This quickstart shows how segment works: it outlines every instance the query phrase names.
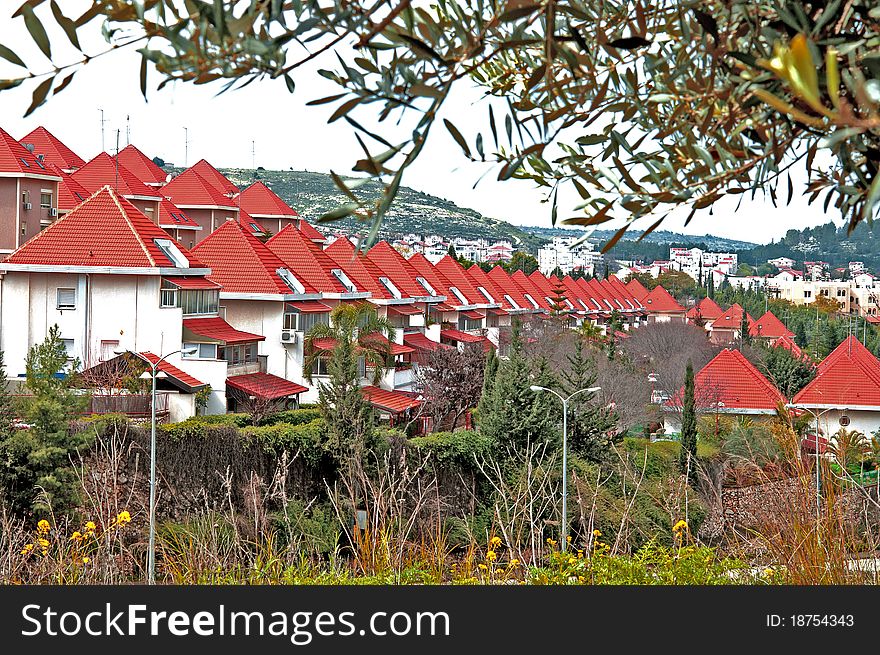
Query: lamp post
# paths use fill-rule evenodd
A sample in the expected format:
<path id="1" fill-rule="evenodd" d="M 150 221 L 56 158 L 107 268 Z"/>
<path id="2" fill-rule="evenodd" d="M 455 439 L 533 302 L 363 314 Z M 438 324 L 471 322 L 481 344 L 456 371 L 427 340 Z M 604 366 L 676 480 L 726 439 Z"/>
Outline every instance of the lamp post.
<path id="1" fill-rule="evenodd" d="M 146 380 L 147 376 L 152 379 L 151 402 L 151 433 L 150 456 L 150 491 L 149 524 L 148 573 L 148 584 L 155 585 L 155 517 L 156 495 L 156 418 L 157 380 L 160 376 L 159 367 L 162 361 L 173 354 L 191 355 L 198 351 L 195 347 L 188 349 L 180 349 L 166 354 L 150 365 L 151 371 L 142 373 L 141 377 Z M 160 373 L 162 377 L 166 377 L 164 373 Z"/>
<path id="2" fill-rule="evenodd" d="M 814 417 L 815 421 L 815 434 L 814 436 L 815 448 L 816 488 L 816 501 L 817 523 L 820 516 L 820 472 L 819 449 L 819 418 L 828 412 L 835 408 L 828 408 L 818 413 L 814 412 L 810 408 L 803 405 L 789 403 L 784 406 L 788 409 L 794 409 L 806 411 Z"/>
<path id="3" fill-rule="evenodd" d="M 576 395 L 587 392 L 594 393 L 600 391 L 601 387 L 591 387 L 578 390 L 566 397 L 549 388 L 537 385 L 533 385 L 529 388 L 535 392 L 544 391 L 552 393 L 561 400 L 563 408 L 563 442 L 562 465 L 563 470 L 562 491 L 562 509 L 561 532 L 561 547 L 563 552 L 567 551 L 567 538 L 568 534 L 567 513 L 567 412 L 568 402 Z"/>

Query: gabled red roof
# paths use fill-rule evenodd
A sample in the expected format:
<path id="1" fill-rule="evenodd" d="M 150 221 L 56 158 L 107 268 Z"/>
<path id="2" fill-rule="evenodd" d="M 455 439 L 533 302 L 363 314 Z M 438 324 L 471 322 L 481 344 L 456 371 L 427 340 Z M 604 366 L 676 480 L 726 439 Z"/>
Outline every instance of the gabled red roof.
<path id="1" fill-rule="evenodd" d="M 672 313 L 680 313 L 683 315 L 687 312 L 662 285 L 658 285 L 645 296 L 641 301 L 644 306 L 649 312 Z"/>
<path id="2" fill-rule="evenodd" d="M 523 294 L 529 294 L 538 305 L 540 309 L 550 311 L 551 307 L 545 298 L 545 294 L 542 289 L 537 286 L 521 269 L 513 272 L 510 276 L 511 281 L 517 285 Z M 533 306 L 529 301 L 528 305 Z"/>
<path id="3" fill-rule="evenodd" d="M 765 314 L 751 324 L 749 332 L 752 337 L 769 338 L 780 338 L 784 336 L 792 336 L 795 334 L 787 328 L 769 309 Z"/>
<path id="4" fill-rule="evenodd" d="M 128 197 L 134 196 L 159 199 L 160 196 L 156 189 L 148 187 L 134 174 L 120 162 L 118 162 L 106 152 L 102 152 L 81 167 L 72 174 L 72 178 L 92 193 L 107 184 L 121 195 Z"/>
<path id="5" fill-rule="evenodd" d="M 647 296 L 649 292 L 637 278 L 631 278 L 626 284 L 627 289 L 641 302 Z"/>
<path id="6" fill-rule="evenodd" d="M 706 297 L 700 300 L 695 306 L 689 309 L 686 316 L 690 320 L 696 320 L 698 317 L 706 321 L 713 321 L 719 318 L 724 314 L 724 311 L 712 298 Z"/>
<path id="7" fill-rule="evenodd" d="M 412 347 L 418 350 L 429 352 L 440 349 L 450 349 L 453 347 L 446 344 L 442 344 L 431 340 L 425 335 L 418 332 L 404 334 L 403 338 L 404 344 Z"/>
<path id="8" fill-rule="evenodd" d="M 57 166 L 62 169 L 69 170 L 83 166 L 86 162 L 44 127 L 39 126 L 20 140 L 21 145 L 28 144 L 34 146 L 33 155 L 42 157 L 43 163 Z"/>
<path id="9" fill-rule="evenodd" d="M 303 219 L 300 218 L 296 224 L 297 229 L 301 231 L 305 237 L 316 243 L 323 243 L 326 241 L 326 237 L 312 225 Z"/>
<path id="10" fill-rule="evenodd" d="M 741 326 L 743 313 L 743 309 L 740 305 L 735 303 L 720 317 L 714 321 L 712 327 L 713 331 L 718 329 L 739 330 Z M 747 321 L 750 328 L 754 323 L 754 319 L 746 312 Z"/>
<path id="11" fill-rule="evenodd" d="M 621 294 L 610 278 L 609 279 L 595 280 L 599 286 L 605 293 L 607 298 L 622 311 L 629 311 L 635 309 L 635 303 L 626 301 L 632 296 L 628 291 L 625 296 Z"/>
<path id="12" fill-rule="evenodd" d="M 193 251 L 211 267 L 212 271 L 211 279 L 222 285 L 224 291 L 232 293 L 279 294 L 288 295 L 298 293 L 288 286 L 277 272 L 278 269 L 291 269 L 278 256 L 263 243 L 235 221 L 228 220 L 210 235 L 194 247 Z M 318 293 L 305 279 L 290 271 L 305 288 L 306 293 Z"/>
<path id="13" fill-rule="evenodd" d="M 88 190 L 61 169 L 55 165 L 49 164 L 49 169 L 61 179 L 58 186 L 58 190 L 57 207 L 59 211 L 64 212 L 71 210 L 92 195 Z"/>
<path id="14" fill-rule="evenodd" d="M 561 282 L 565 289 L 565 296 L 573 304 L 575 312 L 584 313 L 593 310 L 592 304 L 589 300 L 585 291 L 569 274 L 562 278 Z"/>
<path id="15" fill-rule="evenodd" d="M 403 392 L 386 390 L 378 387 L 368 385 L 360 388 L 364 397 L 370 404 L 394 414 L 402 413 L 408 409 L 417 407 L 421 405 L 421 401 Z"/>
<path id="16" fill-rule="evenodd" d="M 206 386 L 206 384 L 192 376 L 165 360 L 161 360 L 157 368 L 164 373 L 192 391 Z M 153 365 L 160 361 L 160 357 L 146 350 L 145 352 L 136 353 L 140 358 Z"/>
<path id="17" fill-rule="evenodd" d="M 54 172 L 47 170 L 48 166 L 38 159 L 35 153 L 33 154 L 0 127 L 0 172 L 7 173 L 30 174 L 54 176 Z"/>
<path id="18" fill-rule="evenodd" d="M 184 171 L 162 187 L 158 192 L 164 197 L 168 198 L 178 206 L 189 207 L 219 207 L 235 211 L 238 207 L 233 199 L 225 195 L 223 191 L 201 176 L 193 167 Z"/>
<path id="19" fill-rule="evenodd" d="M 359 289 L 369 291 L 374 299 L 391 299 L 392 295 L 378 280 L 374 274 L 371 262 L 361 253 L 356 251 L 354 245 L 345 237 L 338 238 L 323 251 L 352 281 Z"/>
<path id="20" fill-rule="evenodd" d="M 880 362 L 854 336 L 850 336 L 842 343 L 819 364 L 816 377 L 794 397 L 793 403 L 809 406 L 834 406 L 842 408 L 870 407 L 880 409 Z"/>
<path id="21" fill-rule="evenodd" d="M 415 253 L 408 258 L 409 265 L 435 289 L 439 295 L 446 296 L 445 304 L 452 306 L 459 302 L 449 290 L 450 281 L 436 269 L 422 253 Z"/>
<path id="22" fill-rule="evenodd" d="M 484 297 L 474 286 L 461 264 L 450 256 L 446 255 L 433 266 L 443 277 L 449 281 L 451 287 L 453 286 L 458 289 L 470 305 L 486 304 L 490 301 Z M 447 293 L 447 301 L 456 304 L 462 304 L 451 291 Z"/>
<path id="23" fill-rule="evenodd" d="M 468 343 L 478 343 L 484 341 L 485 337 L 478 335 L 474 335 L 455 329 L 446 329 L 441 331 L 441 337 L 457 342 Z"/>
<path id="24" fill-rule="evenodd" d="M 189 318 L 183 320 L 183 328 L 195 335 L 229 344 L 257 341 L 265 341 L 265 336 L 238 330 L 233 327 L 221 317 L 207 317 L 205 318 Z"/>
<path id="25" fill-rule="evenodd" d="M 350 293 L 343 285 L 330 271 L 338 267 L 322 250 L 313 248 L 313 244 L 307 240 L 305 236 L 292 225 L 287 225 L 266 242 L 266 246 L 280 258 L 290 269 L 320 292 L 337 293 Z"/>
<path id="26" fill-rule="evenodd" d="M 606 288 L 602 286 L 599 280 L 593 279 L 589 280 L 581 279 L 580 281 L 590 294 L 590 298 L 597 301 L 600 310 L 604 313 L 610 313 L 615 309 L 619 309 L 617 305 L 608 296 Z"/>
<path id="27" fill-rule="evenodd" d="M 775 340 L 772 347 L 784 348 L 788 350 L 796 357 L 802 359 L 808 359 L 799 346 L 795 342 L 792 336 L 787 335 Z"/>
<path id="28" fill-rule="evenodd" d="M 134 174 L 142 182 L 146 185 L 164 185 L 168 174 L 141 151 L 131 143 L 119 152 L 118 156 L 119 162 Z"/>
<path id="29" fill-rule="evenodd" d="M 226 386 L 240 391 L 249 396 L 272 400 L 294 396 L 306 392 L 308 388 L 272 374 L 259 372 L 250 374 L 231 376 L 226 379 Z"/>
<path id="30" fill-rule="evenodd" d="M 389 244 L 385 241 L 380 241 L 366 253 L 367 258 L 380 268 L 384 274 L 398 289 L 403 297 L 413 298 L 418 297 L 426 297 L 430 295 L 429 291 L 424 288 L 415 280 L 416 276 L 421 277 L 403 256 Z M 444 295 L 442 291 L 435 289 L 439 295 Z"/>
<path id="31" fill-rule="evenodd" d="M 204 158 L 187 169 L 196 173 L 224 194 L 228 193 L 237 194 L 240 190 L 227 178 L 208 162 Z"/>
<path id="32" fill-rule="evenodd" d="M 597 291 L 601 291 L 601 289 L 596 289 L 584 278 L 578 278 L 575 282 L 582 291 L 581 297 L 587 305 L 590 311 L 594 311 L 605 312 L 609 309 L 606 304 L 602 301 L 601 296 L 597 295 Z"/>
<path id="33" fill-rule="evenodd" d="M 279 217 L 294 218 L 298 217 L 298 213 L 290 207 L 273 191 L 261 181 L 256 181 L 241 192 L 239 198 L 239 206 L 252 216 L 260 218 L 265 217 Z"/>
<path id="34" fill-rule="evenodd" d="M 754 410 L 772 412 L 780 403 L 784 404 L 786 400 L 782 393 L 738 350 L 724 349 L 695 375 L 695 397 L 697 406 L 714 408 L 718 407 L 719 411 L 742 410 Z M 683 389 L 678 392 L 674 401 L 667 401 L 667 405 L 679 404 L 683 395 Z"/>
<path id="35" fill-rule="evenodd" d="M 505 298 L 505 294 L 510 296 L 519 306 L 520 309 L 532 309 L 531 305 L 523 298 L 517 298 L 520 294 L 516 291 L 512 292 L 507 289 L 513 287 L 508 278 L 504 286 L 501 285 L 479 266 L 475 264 L 466 270 L 466 273 L 470 278 L 475 288 L 481 286 L 493 297 L 496 302 L 501 304 L 502 308 L 509 311 L 516 311 L 517 307 L 512 304 Z"/>
<path id="36" fill-rule="evenodd" d="M 170 201 L 164 198 L 160 202 L 158 220 L 160 227 L 171 229 L 175 228 L 201 230 L 202 227 Z"/>
<path id="37" fill-rule="evenodd" d="M 606 280 L 612 288 L 616 290 L 619 298 L 622 299 L 627 306 L 631 306 L 636 309 L 643 309 L 641 299 L 636 297 L 630 289 L 617 277 L 612 275 Z"/>
<path id="38" fill-rule="evenodd" d="M 109 186 L 105 186 L 71 211 L 51 224 L 6 258 L 5 263 L 62 266 L 175 268 L 176 264 L 155 244 L 157 239 L 171 241 L 171 237 Z M 181 244 L 175 242 L 175 246 L 188 261 L 191 268 L 204 268 L 203 264 Z"/>

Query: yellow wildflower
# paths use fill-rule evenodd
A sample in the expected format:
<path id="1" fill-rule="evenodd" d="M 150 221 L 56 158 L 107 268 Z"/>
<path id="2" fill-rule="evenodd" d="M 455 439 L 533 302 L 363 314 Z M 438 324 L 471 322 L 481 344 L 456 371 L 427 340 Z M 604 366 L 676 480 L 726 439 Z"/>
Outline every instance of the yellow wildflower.
<path id="1" fill-rule="evenodd" d="M 86 556 L 85 555 L 82 559 L 82 560 L 84 564 L 88 564 L 90 562 L 90 558 Z"/>
<path id="2" fill-rule="evenodd" d="M 602 535 L 602 532 L 599 530 L 597 529 L 593 531 L 593 535 L 596 537 L 598 537 Z"/>
<path id="3" fill-rule="evenodd" d="M 574 557 L 570 557 L 568 561 L 569 566 L 570 565 L 573 565 L 577 563 L 577 559 Z"/>
<path id="4" fill-rule="evenodd" d="M 42 534 L 46 534 L 51 530 L 50 525 L 48 521 L 43 519 L 37 523 L 38 532 Z"/>
<path id="5" fill-rule="evenodd" d="M 43 538 L 37 539 L 37 543 L 44 549 L 48 548 L 49 544 L 49 541 Z"/>
<path id="6" fill-rule="evenodd" d="M 497 557 L 496 553 L 494 551 L 490 550 L 489 549 L 486 556 L 488 561 L 492 562 L 496 561 Z"/>
<path id="7" fill-rule="evenodd" d="M 35 544 L 31 543 L 27 543 L 29 544 L 26 544 L 21 552 L 21 554 L 26 554 L 30 553 L 33 549 Z"/>
<path id="8" fill-rule="evenodd" d="M 94 532 L 96 528 L 95 522 L 89 521 L 85 524 L 85 530 L 88 532 Z"/>
<path id="9" fill-rule="evenodd" d="M 488 570 L 488 567 L 484 564 L 480 563 L 478 566 L 479 569 L 484 571 Z"/>
<path id="10" fill-rule="evenodd" d="M 115 523 L 120 525 L 128 523 L 132 520 L 130 514 L 126 509 L 118 514 L 117 518 Z"/>
<path id="11" fill-rule="evenodd" d="M 764 570 L 764 576 L 767 577 L 771 577 L 773 574 L 774 573 L 772 569 L 768 568 Z"/>
<path id="12" fill-rule="evenodd" d="M 494 549 L 494 547 L 498 547 L 501 543 L 501 539 L 499 537 L 495 536 L 490 540 L 490 544 Z"/>
<path id="13" fill-rule="evenodd" d="M 572 539 L 570 535 L 567 535 L 566 537 L 566 541 L 567 543 L 571 543 Z"/>
<path id="14" fill-rule="evenodd" d="M 520 562 L 519 561 L 518 559 L 512 559 L 511 561 L 510 559 L 509 565 L 510 567 L 514 567 L 518 566 Z"/>
<path id="15" fill-rule="evenodd" d="M 688 530 L 688 525 L 686 521 L 682 520 L 681 520 L 677 522 L 673 528 L 673 532 L 678 532 L 682 530 Z"/>
<path id="16" fill-rule="evenodd" d="M 75 531 L 71 536 L 71 540 L 77 541 L 81 541 L 83 536 L 81 532 L 77 531 Z"/>

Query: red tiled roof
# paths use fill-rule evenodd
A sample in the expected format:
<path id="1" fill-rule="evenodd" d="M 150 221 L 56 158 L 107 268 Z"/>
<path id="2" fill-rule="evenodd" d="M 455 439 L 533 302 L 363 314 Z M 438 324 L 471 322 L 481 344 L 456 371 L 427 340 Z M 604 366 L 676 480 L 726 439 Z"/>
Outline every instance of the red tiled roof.
<path id="1" fill-rule="evenodd" d="M 775 340 L 772 347 L 779 347 L 787 349 L 797 358 L 806 358 L 806 356 L 790 335 L 787 335 Z"/>
<path id="2" fill-rule="evenodd" d="M 631 278 L 626 284 L 627 289 L 632 293 L 634 297 L 640 301 L 643 301 L 645 297 L 650 293 L 639 280 L 635 278 Z"/>
<path id="3" fill-rule="evenodd" d="M 608 298 L 606 290 L 596 279 L 587 280 L 582 278 L 578 281 L 587 291 L 591 300 L 595 300 L 601 313 L 610 315 L 610 312 L 617 308 L 616 304 L 612 302 L 610 298 Z"/>
<path id="4" fill-rule="evenodd" d="M 135 175 L 139 180 L 145 184 L 156 185 L 164 185 L 166 181 L 168 174 L 141 151 L 131 143 L 119 152 L 118 156 L 119 162 Z"/>
<path id="5" fill-rule="evenodd" d="M 204 277 L 197 276 L 193 277 L 173 276 L 166 276 L 162 279 L 171 283 L 182 289 L 193 289 L 198 290 L 217 289 L 221 288 L 220 285 Z"/>
<path id="6" fill-rule="evenodd" d="M 206 384 L 173 365 L 166 360 L 162 360 L 158 365 L 158 369 L 190 390 L 194 390 L 206 386 Z M 145 351 L 136 354 L 142 359 L 154 366 L 160 358 L 151 352 Z"/>
<path id="7" fill-rule="evenodd" d="M 680 313 L 683 315 L 687 312 L 662 285 L 658 285 L 645 296 L 641 301 L 645 308 L 650 312 L 675 313 Z"/>
<path id="8" fill-rule="evenodd" d="M 55 165 L 49 163 L 48 168 L 61 179 L 58 186 L 58 190 L 57 207 L 59 211 L 64 212 L 69 211 L 81 203 L 92 194 L 71 176 Z"/>
<path id="9" fill-rule="evenodd" d="M 422 402 L 402 392 L 386 390 L 373 386 L 361 386 L 361 390 L 367 402 L 381 409 L 385 409 L 394 414 L 401 413 L 411 408 L 419 407 Z"/>
<path id="10" fill-rule="evenodd" d="M 160 195 L 155 188 L 148 187 L 135 175 L 119 161 L 118 165 L 116 160 L 104 151 L 74 172 L 71 177 L 92 193 L 107 184 L 121 195 L 128 197 L 135 196 L 159 199 Z"/>
<path id="11" fill-rule="evenodd" d="M 356 253 L 354 246 L 347 238 L 343 237 L 337 239 L 323 251 L 352 281 L 359 289 L 369 291 L 373 298 L 388 299 L 392 297 L 389 291 L 379 283 L 374 273 L 371 262 L 360 253 Z"/>
<path id="12" fill-rule="evenodd" d="M 414 315 L 424 313 L 422 307 L 416 304 L 395 304 L 393 305 L 387 305 L 388 311 L 392 311 L 404 315 Z"/>
<path id="13" fill-rule="evenodd" d="M 538 304 L 539 308 L 549 311 L 551 308 L 545 298 L 542 289 L 536 286 L 534 282 L 520 269 L 510 275 L 511 281 L 517 285 L 523 294 L 528 293 L 534 300 Z M 528 306 L 533 306 L 529 301 Z"/>
<path id="14" fill-rule="evenodd" d="M 614 284 L 610 278 L 596 281 L 600 288 L 604 291 L 606 295 L 619 310 L 628 311 L 635 309 L 635 303 L 630 298 L 633 296 L 627 290 L 626 294 L 622 294 Z"/>
<path id="15" fill-rule="evenodd" d="M 616 290 L 618 297 L 625 301 L 625 305 L 631 305 L 635 308 L 638 309 L 642 308 L 641 299 L 636 297 L 632 291 L 618 278 L 612 275 L 607 281 L 612 288 Z"/>
<path id="16" fill-rule="evenodd" d="M 194 221 L 169 200 L 162 198 L 159 204 L 159 214 L 158 219 L 160 227 L 167 228 L 171 228 L 201 230 L 202 228 L 199 224 Z"/>
<path id="17" fill-rule="evenodd" d="M 169 199 L 177 206 L 192 207 L 221 207 L 233 211 L 237 210 L 237 204 L 233 199 L 225 195 L 224 192 L 203 177 L 191 167 L 181 173 L 159 189 L 158 193 Z"/>
<path id="18" fill-rule="evenodd" d="M 487 304 L 489 301 L 476 290 L 461 264 L 450 256 L 446 255 L 433 266 L 440 274 L 450 282 L 450 287 L 455 286 L 465 298 L 468 304 L 474 305 L 479 304 Z M 454 294 L 450 292 L 447 299 L 451 302 L 459 302 Z"/>
<path id="19" fill-rule="evenodd" d="M 287 295 L 297 293 L 288 286 L 278 274 L 277 269 L 290 269 L 275 253 L 235 221 L 227 221 L 195 247 L 192 251 L 209 264 L 212 270 L 211 278 L 223 286 L 224 291 L 233 293 L 276 294 Z M 305 280 L 292 271 L 291 272 L 305 289 L 306 293 L 316 293 L 315 289 Z"/>
<path id="20" fill-rule="evenodd" d="M 406 345 L 391 342 L 383 335 L 375 333 L 360 337 L 359 342 L 361 346 L 372 350 L 377 349 L 383 351 L 387 350 L 391 355 L 409 354 L 415 352 L 415 348 Z"/>
<path id="21" fill-rule="evenodd" d="M 704 320 L 713 321 L 724 314 L 724 311 L 712 298 L 706 297 L 700 300 L 695 306 L 689 309 L 686 315 L 689 320 L 696 320 L 698 317 Z"/>
<path id="22" fill-rule="evenodd" d="M 465 343 L 475 343 L 484 341 L 485 337 L 478 335 L 474 335 L 455 329 L 446 329 L 441 331 L 441 337 L 455 341 Z"/>
<path id="23" fill-rule="evenodd" d="M 769 309 L 765 314 L 751 324 L 749 331 L 750 335 L 754 337 L 771 338 L 779 338 L 785 336 L 792 336 L 795 334 L 787 328 Z"/>
<path id="24" fill-rule="evenodd" d="M 256 181 L 241 192 L 238 199 L 240 207 L 252 216 L 259 217 L 284 217 L 293 218 L 298 217 L 298 213 L 290 207 L 273 191 L 261 181 Z"/>
<path id="25" fill-rule="evenodd" d="M 422 277 L 436 290 L 439 295 L 447 297 L 446 304 L 453 305 L 459 302 L 449 290 L 450 283 L 448 279 L 436 269 L 422 253 L 415 253 L 409 257 L 407 261 L 411 267 L 418 275 Z"/>
<path id="26" fill-rule="evenodd" d="M 405 344 L 422 351 L 428 351 L 428 352 L 440 349 L 450 349 L 453 347 L 446 344 L 442 344 L 431 340 L 425 335 L 421 333 L 408 333 L 403 335 L 403 340 Z"/>
<path id="27" fill-rule="evenodd" d="M 70 170 L 83 166 L 86 162 L 44 127 L 40 126 L 18 141 L 23 145 L 28 144 L 34 146 L 33 156 L 41 156 L 44 164 L 57 166 L 61 169 Z"/>
<path id="28" fill-rule="evenodd" d="M 793 403 L 809 406 L 835 406 L 843 408 L 865 407 L 880 408 L 880 362 L 854 336 L 850 336 L 819 364 L 816 377 L 794 397 Z"/>
<path id="29" fill-rule="evenodd" d="M 397 287 L 403 297 L 426 297 L 430 295 L 428 291 L 419 284 L 416 280 L 418 273 L 401 254 L 385 241 L 380 241 L 366 253 L 367 258 L 382 270 L 383 274 Z M 441 290 L 437 290 L 438 294 L 442 294 Z"/>
<path id="30" fill-rule="evenodd" d="M 475 288 L 482 286 L 493 298 L 498 303 L 506 310 L 516 310 L 517 308 L 504 298 L 505 294 L 510 295 L 519 305 L 519 300 L 516 299 L 516 295 L 505 290 L 497 284 L 495 280 L 488 275 L 480 266 L 475 264 L 466 269 L 466 273 L 470 278 Z M 507 284 L 511 286 L 509 280 L 509 278 Z"/>
<path id="31" fill-rule="evenodd" d="M 240 190 L 227 178 L 208 162 L 203 159 L 186 169 L 194 172 L 207 181 L 214 187 L 218 189 L 223 193 L 230 193 L 237 194 Z"/>
<path id="32" fill-rule="evenodd" d="M 738 410 L 774 411 L 780 403 L 785 403 L 785 396 L 738 350 L 724 349 L 695 375 L 695 396 L 698 406 L 715 408 L 717 404 L 721 411 Z M 680 402 L 683 393 L 683 389 L 676 395 L 676 403 Z M 673 400 L 666 403 L 671 405 Z"/>
<path id="33" fill-rule="evenodd" d="M 712 327 L 713 331 L 718 329 L 739 330 L 741 326 L 744 309 L 738 304 L 734 304 L 720 317 L 714 321 Z M 754 319 L 746 312 L 747 321 L 750 328 L 754 325 Z"/>
<path id="34" fill-rule="evenodd" d="M 171 237 L 130 203 L 106 185 L 71 211 L 45 228 L 8 257 L 4 263 L 65 266 L 126 267 L 176 267 L 175 263 L 164 254 L 156 244 L 156 239 L 171 241 Z M 189 268 L 205 268 L 203 264 L 181 244 L 175 243 L 176 248 L 189 260 Z"/>
<path id="35" fill-rule="evenodd" d="M 299 229 L 306 238 L 316 243 L 323 243 L 326 241 L 326 237 L 312 225 L 303 219 L 299 219 L 296 224 L 297 229 Z"/>
<path id="36" fill-rule="evenodd" d="M 328 313 L 331 311 L 331 307 L 321 302 L 314 300 L 303 300 L 299 301 L 294 301 L 287 303 L 287 304 L 301 313 Z"/>
<path id="37" fill-rule="evenodd" d="M 485 318 L 485 315 L 475 310 L 465 310 L 463 311 L 459 311 L 459 315 L 467 318 L 474 319 L 481 319 Z"/>
<path id="38" fill-rule="evenodd" d="M 231 376 L 226 379 L 226 385 L 242 392 L 250 396 L 254 396 L 265 399 L 272 400 L 293 396 L 306 392 L 308 388 L 272 374 L 259 372 L 250 374 Z"/>
<path id="39" fill-rule="evenodd" d="M 230 344 L 265 340 L 265 336 L 238 330 L 233 327 L 223 319 L 218 317 L 211 317 L 207 318 L 199 318 L 183 319 L 183 328 L 195 335 Z"/>
<path id="40" fill-rule="evenodd" d="M 313 351 L 326 351 L 333 350 L 337 344 L 337 340 L 331 337 L 327 337 L 323 338 L 319 338 L 311 340 L 311 347 Z"/>
<path id="41" fill-rule="evenodd" d="M 320 249 L 313 248 L 313 244 L 299 231 L 292 225 L 286 225 L 276 234 L 266 242 L 266 247 L 274 253 L 300 278 L 306 281 L 318 291 L 330 293 L 348 293 L 346 287 L 333 275 L 331 270 L 339 267 Z"/>

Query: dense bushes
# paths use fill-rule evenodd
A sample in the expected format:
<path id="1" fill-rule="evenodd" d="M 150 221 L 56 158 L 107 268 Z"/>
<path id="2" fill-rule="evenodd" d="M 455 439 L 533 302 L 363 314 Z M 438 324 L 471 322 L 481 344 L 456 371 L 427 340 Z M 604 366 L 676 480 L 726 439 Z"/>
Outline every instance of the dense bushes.
<path id="1" fill-rule="evenodd" d="M 241 429 L 240 433 L 244 439 L 253 440 L 269 451 L 279 454 L 285 451 L 299 454 L 308 463 L 312 465 L 318 464 L 325 453 L 323 447 L 325 431 L 325 424 L 323 419 L 317 418 L 308 422 L 296 424 L 280 423 L 256 427 L 250 426 Z"/>
<path id="2" fill-rule="evenodd" d="M 453 463 L 457 465 L 470 467 L 474 465 L 474 456 L 486 454 L 494 443 L 492 439 L 478 432 L 470 431 L 457 431 L 453 432 L 439 432 L 415 438 L 409 440 L 410 445 L 422 452 L 431 453 L 438 463 Z"/>

